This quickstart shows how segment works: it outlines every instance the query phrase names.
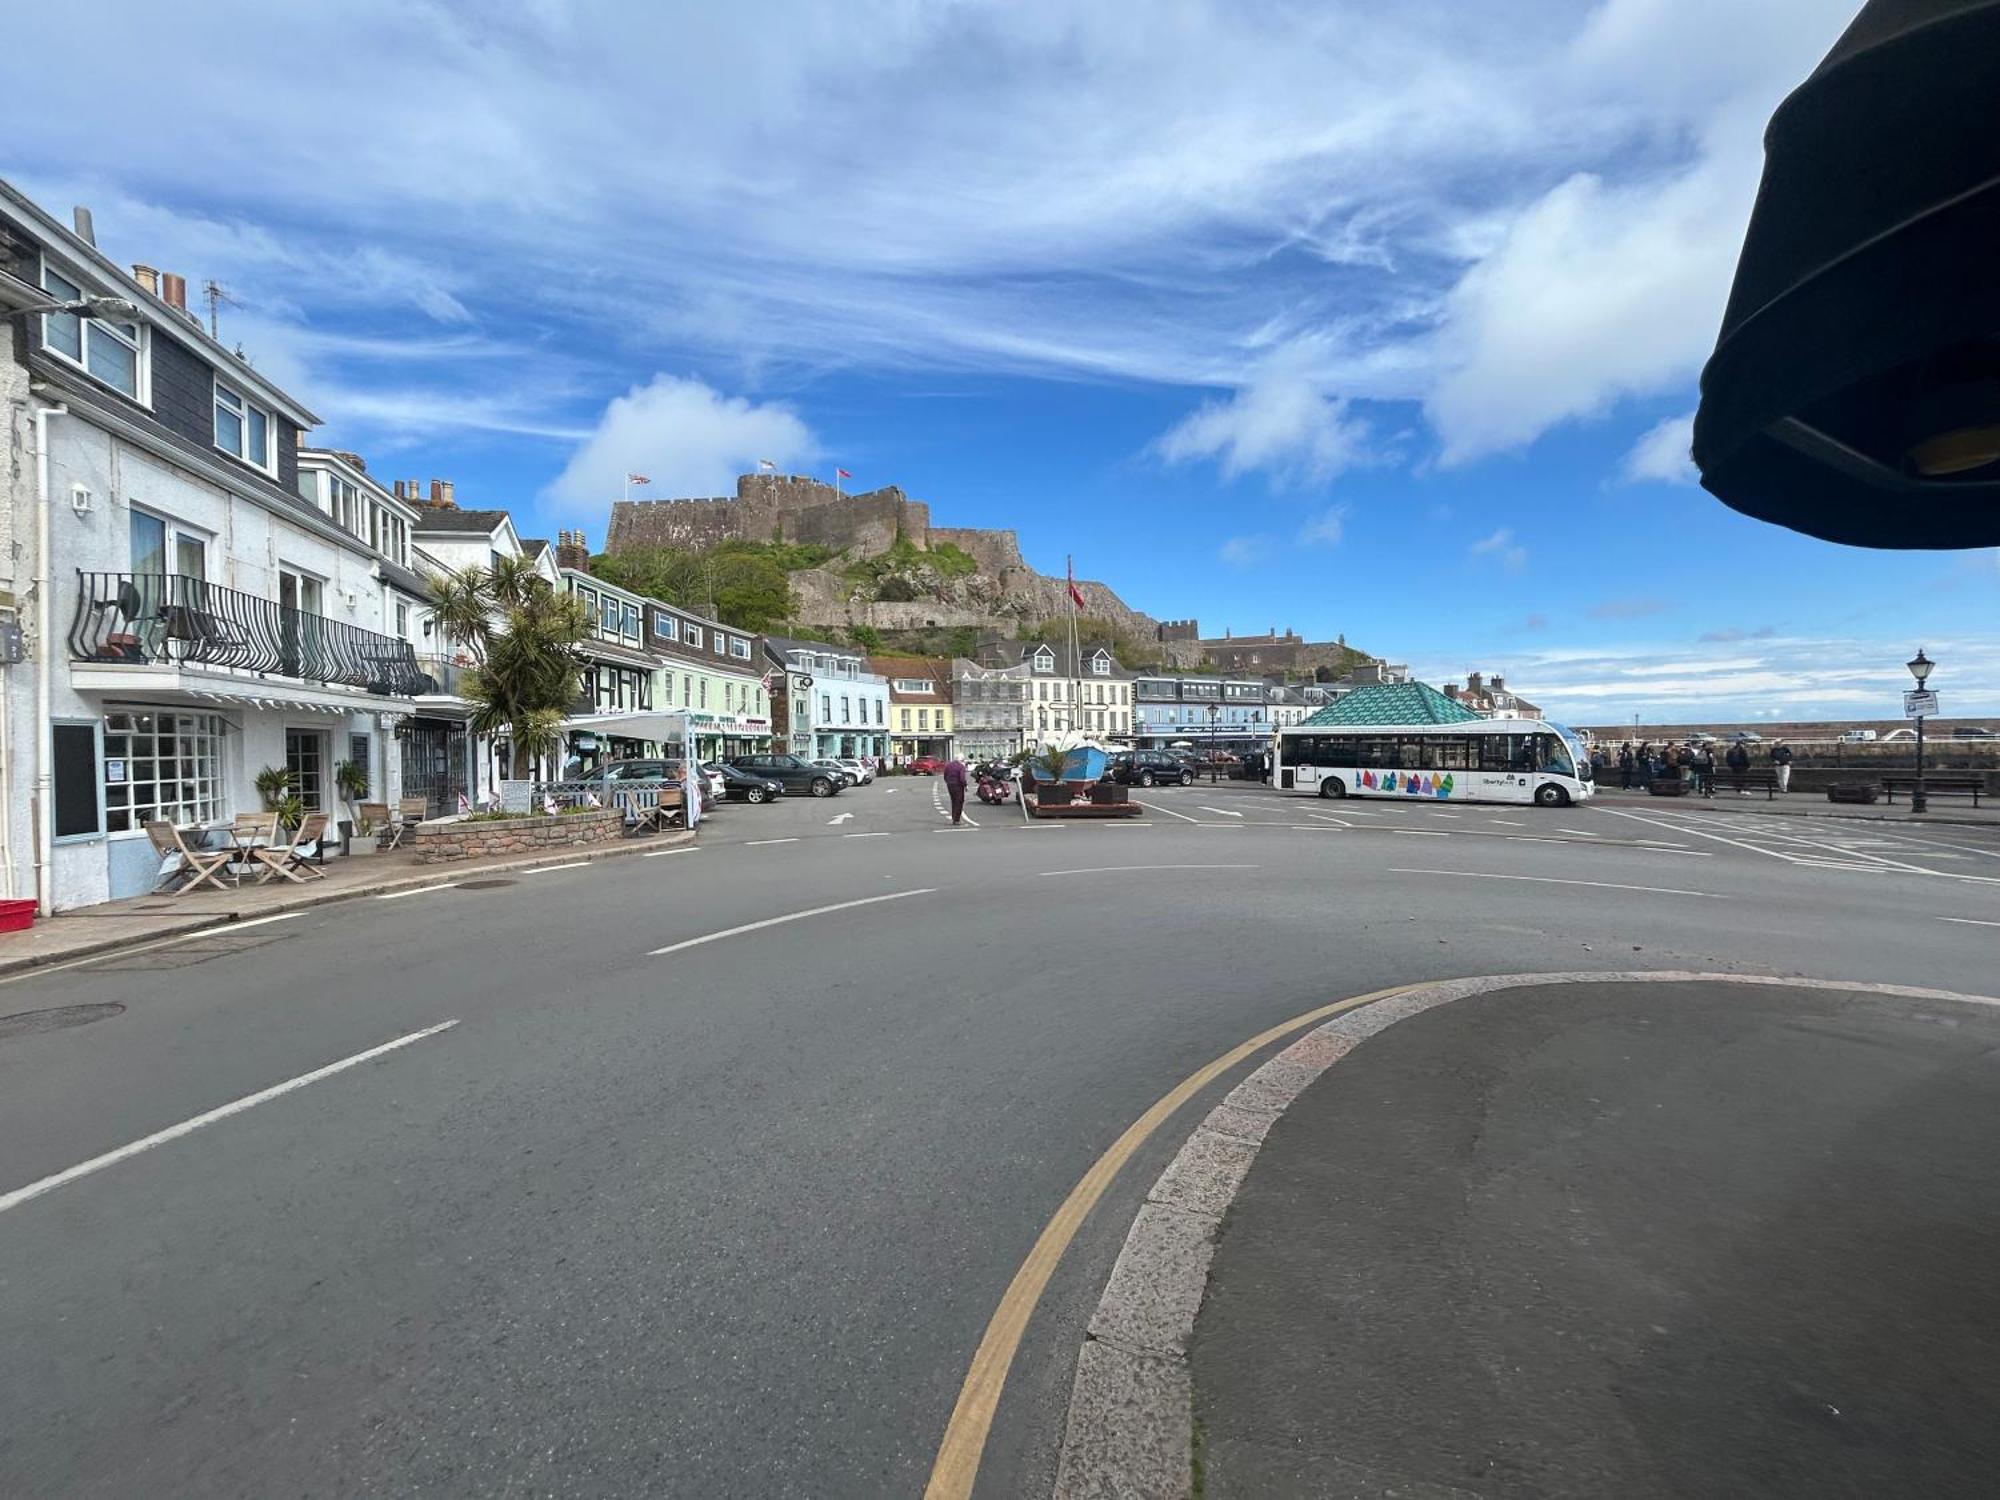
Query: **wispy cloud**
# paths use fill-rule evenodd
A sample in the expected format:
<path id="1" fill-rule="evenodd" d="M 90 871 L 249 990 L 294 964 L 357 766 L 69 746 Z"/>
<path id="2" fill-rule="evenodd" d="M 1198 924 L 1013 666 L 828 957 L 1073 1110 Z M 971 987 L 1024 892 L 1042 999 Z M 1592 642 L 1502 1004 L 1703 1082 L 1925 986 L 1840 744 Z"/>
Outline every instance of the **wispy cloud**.
<path id="1" fill-rule="evenodd" d="M 1732 627 L 1722 628 L 1702 633 L 1698 639 L 1704 643 L 1732 643 L 1773 638 L 1777 632 L 1772 625 L 1765 625 L 1750 629 Z"/>
<path id="2" fill-rule="evenodd" d="M 1270 537 L 1259 534 L 1231 536 L 1220 545 L 1217 555 L 1220 561 L 1233 568 L 1246 569 L 1264 561 L 1271 555 L 1272 545 Z"/>
<path id="3" fill-rule="evenodd" d="M 1527 547 L 1516 542 L 1511 528 L 1502 527 L 1469 545 L 1468 552 L 1475 557 L 1492 557 L 1510 572 L 1519 572 L 1529 559 Z"/>
<path id="4" fill-rule="evenodd" d="M 1326 509 L 1307 521 L 1298 534 L 1299 544 L 1307 546 L 1337 546 L 1344 538 L 1348 508 L 1344 505 L 1336 505 Z"/>
<path id="5" fill-rule="evenodd" d="M 1633 483 L 1694 484 L 1699 476 L 1691 457 L 1693 413 L 1663 420 L 1643 434 L 1627 454 L 1622 471 L 1624 480 Z"/>
<path id="6" fill-rule="evenodd" d="M 1293 345 L 1266 362 L 1248 383 L 1227 399 L 1207 401 L 1157 440 L 1157 452 L 1170 463 L 1208 457 L 1217 460 L 1226 479 L 1254 470 L 1264 470 L 1280 483 L 1296 481 L 1322 483 L 1357 461 L 1367 438 L 1367 424 L 1349 414 L 1347 402 L 1326 392 L 1299 348 Z"/>

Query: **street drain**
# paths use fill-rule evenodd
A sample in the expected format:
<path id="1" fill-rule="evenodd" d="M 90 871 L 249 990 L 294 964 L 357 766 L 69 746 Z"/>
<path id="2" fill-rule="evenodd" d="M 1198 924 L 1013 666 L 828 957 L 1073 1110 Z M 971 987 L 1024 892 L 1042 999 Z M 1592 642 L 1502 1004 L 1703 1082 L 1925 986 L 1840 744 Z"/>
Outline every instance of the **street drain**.
<path id="1" fill-rule="evenodd" d="M 110 1018 L 124 1012 L 127 1007 L 118 1003 L 98 1003 L 60 1007 L 26 1012 L 0 1017 L 0 1042 L 17 1037 L 84 1025 Z"/>
<path id="2" fill-rule="evenodd" d="M 513 886 L 519 882 L 512 879 L 485 879 L 460 882 L 458 887 L 463 890 L 485 890 Z"/>

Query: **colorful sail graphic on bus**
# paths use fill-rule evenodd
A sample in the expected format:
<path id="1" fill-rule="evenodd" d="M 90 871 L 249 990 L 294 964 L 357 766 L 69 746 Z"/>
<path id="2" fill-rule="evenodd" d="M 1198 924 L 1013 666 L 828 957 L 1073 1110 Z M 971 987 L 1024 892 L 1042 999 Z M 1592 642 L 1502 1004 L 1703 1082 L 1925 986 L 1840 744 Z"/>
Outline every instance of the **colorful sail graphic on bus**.
<path id="1" fill-rule="evenodd" d="M 1440 799 L 1449 799 L 1456 781 L 1451 773 L 1427 776 L 1421 773 L 1362 770 L 1359 774 L 1359 784 L 1362 789 L 1386 792 L 1400 791 L 1411 796 L 1428 796 Z"/>

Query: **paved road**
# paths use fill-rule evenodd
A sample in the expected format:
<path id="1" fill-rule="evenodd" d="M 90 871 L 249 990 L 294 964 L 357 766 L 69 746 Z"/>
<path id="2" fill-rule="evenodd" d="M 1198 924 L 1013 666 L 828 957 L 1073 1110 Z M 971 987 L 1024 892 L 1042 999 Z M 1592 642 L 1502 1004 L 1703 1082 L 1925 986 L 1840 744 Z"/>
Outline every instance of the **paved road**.
<path id="1" fill-rule="evenodd" d="M 275 1085 L 449 1020 L 457 1024 L 0 1212 L 0 1493 L 894 1495 L 920 1492 L 975 1343 L 1035 1235 L 1096 1155 L 1170 1086 L 1252 1033 L 1331 999 L 1414 978 L 1601 966 L 1735 969 L 1990 988 L 2000 842 L 1962 829 L 1963 862 L 1896 846 L 1793 859 L 1708 819 L 1698 829 L 1608 813 L 1312 803 L 1241 785 L 1158 790 L 1139 825 L 1022 825 L 1017 809 L 972 810 L 980 827 L 949 831 L 924 779 L 723 814 L 693 850 L 326 908 L 265 926 L 0 984 L 0 1015 L 122 1004 L 111 1019 L 51 1030 L 0 1021 L 0 1194 Z M 980 1474 L 982 1495 L 1046 1490 L 1080 1332 L 1144 1187 L 1225 1077 L 1137 1156 L 1084 1227 L 1028 1327 Z M 782 915 L 878 900 L 655 953 Z"/>
<path id="2" fill-rule="evenodd" d="M 1601 984 L 1516 989 L 1442 1007 L 1388 1029 L 1307 1090 L 1272 1131 L 1230 1212 L 1191 1352 L 1210 1497 L 1552 1496 L 1975 1497 L 1991 1495 L 2000 1454 L 1991 1400 L 2000 1378 L 2000 1186 L 1991 1170 L 2000 1106 L 1993 1079 L 2000 1011 L 1871 995 L 1712 984 Z"/>

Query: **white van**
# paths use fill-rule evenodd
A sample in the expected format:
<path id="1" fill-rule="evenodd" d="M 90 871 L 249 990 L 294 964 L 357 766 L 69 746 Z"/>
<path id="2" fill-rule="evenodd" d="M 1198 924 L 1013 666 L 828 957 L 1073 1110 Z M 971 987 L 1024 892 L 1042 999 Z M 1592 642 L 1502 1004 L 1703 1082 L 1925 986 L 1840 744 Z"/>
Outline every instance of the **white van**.
<path id="1" fill-rule="evenodd" d="M 1840 743 L 1868 743 L 1875 742 L 1878 737 L 1876 730 L 1865 728 L 1855 728 L 1842 732 L 1839 737 Z"/>

